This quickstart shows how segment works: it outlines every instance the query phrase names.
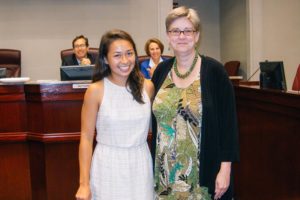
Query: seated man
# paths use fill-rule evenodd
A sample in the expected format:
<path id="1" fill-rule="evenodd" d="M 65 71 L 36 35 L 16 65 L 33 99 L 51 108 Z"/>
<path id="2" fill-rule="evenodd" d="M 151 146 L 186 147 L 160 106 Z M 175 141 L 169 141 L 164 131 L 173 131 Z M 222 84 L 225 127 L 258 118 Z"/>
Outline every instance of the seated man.
<path id="1" fill-rule="evenodd" d="M 89 46 L 88 39 L 82 35 L 75 37 L 72 43 L 74 53 L 72 55 L 62 58 L 62 66 L 79 65 L 90 65 L 95 64 L 95 59 L 92 55 L 88 53 Z"/>

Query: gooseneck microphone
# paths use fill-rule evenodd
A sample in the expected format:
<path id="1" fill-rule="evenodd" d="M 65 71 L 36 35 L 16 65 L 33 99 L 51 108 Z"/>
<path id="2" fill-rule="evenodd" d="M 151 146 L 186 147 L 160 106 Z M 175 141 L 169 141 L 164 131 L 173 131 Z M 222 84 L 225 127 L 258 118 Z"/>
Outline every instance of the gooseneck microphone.
<path id="1" fill-rule="evenodd" d="M 260 69 L 260 67 L 258 67 L 255 71 L 247 80 L 247 81 L 251 81 L 250 80 Z"/>
<path id="2" fill-rule="evenodd" d="M 260 65 L 255 71 L 247 80 L 248 82 L 260 69 Z M 268 62 L 268 60 L 265 60 L 265 62 Z"/>

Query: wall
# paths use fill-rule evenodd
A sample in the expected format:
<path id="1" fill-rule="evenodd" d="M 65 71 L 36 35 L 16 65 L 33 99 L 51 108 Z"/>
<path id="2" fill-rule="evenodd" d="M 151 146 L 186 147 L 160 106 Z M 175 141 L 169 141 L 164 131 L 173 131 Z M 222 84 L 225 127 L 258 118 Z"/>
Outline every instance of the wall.
<path id="1" fill-rule="evenodd" d="M 88 0 L 84 1 L 76 0 L 13 0 L 7 1 L 1 0 L 0 13 L 0 48 L 5 48 L 20 49 L 22 52 L 22 76 L 29 76 L 32 80 L 45 79 L 59 79 L 60 54 L 60 50 L 73 47 L 71 43 L 73 38 L 78 35 L 83 34 L 88 37 L 91 47 L 98 47 L 101 35 L 110 28 L 119 28 L 128 31 L 133 37 L 137 45 L 139 54 L 144 54 L 143 48 L 146 40 L 150 37 L 159 37 L 166 45 L 165 32 L 160 21 L 164 21 L 166 14 L 172 9 L 172 0 L 166 0 L 162 1 L 158 0 L 147 1 L 141 0 Z"/>
<path id="2" fill-rule="evenodd" d="M 275 61 L 283 61 L 284 63 L 286 80 L 288 89 L 292 86 L 297 67 L 300 63 L 299 53 L 300 45 L 300 41 L 299 37 L 300 33 L 300 0 L 288 0 L 284 1 L 280 0 L 227 0 L 225 1 L 220 1 L 220 6 L 221 46 L 221 58 L 223 62 L 230 59 L 240 59 L 242 68 L 241 75 L 248 78 L 259 68 L 259 62 L 264 60 Z M 254 81 L 259 79 L 259 71 L 250 79 Z"/>
<path id="3" fill-rule="evenodd" d="M 183 6 L 184 5 L 188 7 L 194 8 L 198 13 L 199 14 L 202 26 L 202 39 L 200 47 L 200 53 L 214 58 L 218 60 L 220 60 L 220 38 L 219 5 L 219 0 L 178 0 L 175 2 L 178 2 L 179 6 Z"/>
<path id="4" fill-rule="evenodd" d="M 297 68 L 300 63 L 300 11 L 300 0 L 263 0 L 262 3 L 263 10 L 262 15 L 262 43 L 263 47 L 261 56 L 262 60 L 266 60 L 273 61 L 281 60 L 284 62 L 286 81 L 287 79 L 287 85 L 289 89 L 291 88 Z"/>
<path id="5" fill-rule="evenodd" d="M 220 20 L 221 50 L 221 61 L 224 63 L 231 60 L 237 60 L 241 62 L 239 73 L 240 76 L 247 77 L 247 42 L 246 11 L 246 0 L 227 0 L 225 1 L 220 1 Z"/>
<path id="6" fill-rule="evenodd" d="M 172 7 L 172 0 L 154 0 L 150 1 L 136 0 L 88 0 L 84 1 L 76 0 L 40 0 L 14 0 L 6 1 L 2 0 L 0 8 L 0 48 L 13 48 L 22 50 L 22 76 L 30 76 L 32 80 L 43 79 L 59 79 L 59 72 L 60 60 L 59 53 L 61 49 L 70 48 L 72 39 L 77 35 L 84 34 L 89 38 L 92 47 L 98 47 L 101 35 L 110 28 L 122 28 L 131 33 L 137 44 L 139 54 L 144 54 L 143 50 L 144 42 L 150 37 L 157 37 L 165 43 L 165 54 L 171 54 L 168 48 L 165 32 L 164 21 L 165 17 Z M 299 57 L 300 42 L 299 38 L 300 32 L 300 0 L 294 0 L 228 0 L 224 1 L 212 0 L 176 0 L 179 4 L 195 8 L 199 13 L 203 27 L 202 36 L 201 53 L 215 58 L 223 62 L 233 59 L 241 60 L 241 75 L 248 78 L 258 67 L 258 62 L 265 60 L 284 60 L 288 88 L 291 88 L 296 69 L 300 62 Z M 258 73 L 250 80 L 258 80 Z"/>

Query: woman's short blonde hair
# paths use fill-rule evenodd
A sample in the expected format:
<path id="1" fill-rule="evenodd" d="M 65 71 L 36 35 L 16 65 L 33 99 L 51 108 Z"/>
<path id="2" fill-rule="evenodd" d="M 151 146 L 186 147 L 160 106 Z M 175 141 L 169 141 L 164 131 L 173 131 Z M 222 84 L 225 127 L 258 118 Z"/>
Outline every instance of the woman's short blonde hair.
<path id="1" fill-rule="evenodd" d="M 163 54 L 164 48 L 164 46 L 160 40 L 156 38 L 150 38 L 145 44 L 144 49 L 147 55 L 150 56 L 150 52 L 149 47 L 151 43 L 156 43 L 159 47 L 161 51 L 161 54 Z"/>
<path id="2" fill-rule="evenodd" d="M 191 22 L 196 32 L 199 32 L 200 34 L 199 40 L 197 45 L 199 48 L 201 36 L 201 25 L 200 18 L 196 10 L 189 8 L 185 6 L 181 6 L 172 10 L 171 11 L 167 16 L 165 21 L 166 31 L 167 32 L 168 32 L 171 25 L 175 20 L 180 18 L 185 17 Z"/>
<path id="3" fill-rule="evenodd" d="M 201 26 L 200 19 L 197 13 L 197 11 L 191 8 L 187 8 L 186 6 L 183 6 L 176 8 L 171 11 L 168 15 L 165 22 L 166 27 L 166 31 L 169 31 L 170 26 L 172 23 L 174 21 L 179 18 L 184 17 L 185 17 L 190 20 L 194 27 L 195 31 L 200 32 L 201 30 Z"/>

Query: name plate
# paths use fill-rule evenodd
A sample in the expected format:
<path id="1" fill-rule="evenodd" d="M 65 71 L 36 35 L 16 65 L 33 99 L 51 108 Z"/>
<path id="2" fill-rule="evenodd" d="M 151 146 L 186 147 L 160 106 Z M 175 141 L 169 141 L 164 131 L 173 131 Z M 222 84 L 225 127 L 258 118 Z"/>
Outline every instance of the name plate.
<path id="1" fill-rule="evenodd" d="M 89 87 L 90 83 L 79 83 L 77 84 L 72 84 L 72 88 L 75 89 L 85 89 Z"/>

